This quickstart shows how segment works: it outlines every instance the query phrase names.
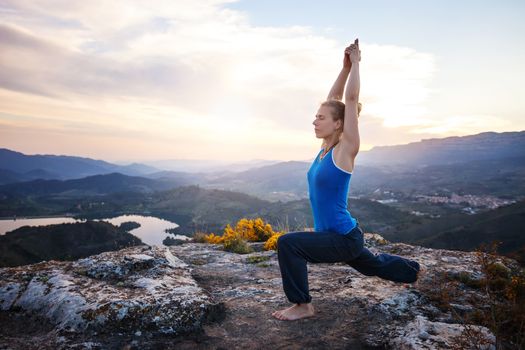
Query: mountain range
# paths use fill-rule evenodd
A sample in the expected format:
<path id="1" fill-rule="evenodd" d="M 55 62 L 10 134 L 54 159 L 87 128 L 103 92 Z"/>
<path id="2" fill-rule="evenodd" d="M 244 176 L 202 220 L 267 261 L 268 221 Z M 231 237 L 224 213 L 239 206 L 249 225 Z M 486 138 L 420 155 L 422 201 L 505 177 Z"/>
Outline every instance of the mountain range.
<path id="1" fill-rule="evenodd" d="M 117 172 L 131 176 L 148 174 L 160 170 L 143 164 L 133 163 L 128 165 L 122 166 L 114 164 L 101 160 L 97 160 L 82 157 L 59 155 L 26 155 L 22 153 L 3 148 L 0 148 L 0 183 L 4 184 L 16 181 L 28 181 L 36 179 L 57 179 L 61 180 L 86 177 L 87 176 Z"/>
<path id="2" fill-rule="evenodd" d="M 375 191 L 384 190 L 404 195 L 417 194 L 447 194 L 454 193 L 476 195 L 491 195 L 503 198 L 518 199 L 525 195 L 525 132 L 486 133 L 460 138 L 455 137 L 397 146 L 379 147 L 359 154 L 351 180 L 351 195 L 370 197 Z M 306 174 L 311 163 L 302 161 L 290 161 L 260 166 L 241 171 L 200 172 L 196 173 L 155 169 L 136 164 L 123 167 L 101 161 L 75 157 L 55 156 L 29 156 L 3 149 L 0 155 L 0 187 L 0 193 L 81 195 L 101 194 L 126 191 L 150 192 L 197 184 L 203 188 L 242 192 L 271 201 L 289 201 L 308 198 Z M 65 168 L 69 169 L 63 177 L 72 176 L 79 168 L 84 173 L 98 173 L 90 176 L 66 180 L 58 178 Z M 144 175 L 129 175 L 132 169 Z M 428 159 L 423 162 L 417 161 L 426 155 Z M 36 176 L 38 180 L 27 181 Z M 383 159 L 380 165 L 378 159 Z"/>
<path id="3" fill-rule="evenodd" d="M 424 167 L 438 165 L 508 158 L 520 158 L 525 156 L 525 131 L 517 132 L 485 132 L 474 135 L 427 139 L 402 145 L 373 147 L 370 151 L 358 154 L 360 164 L 367 165 L 390 165 Z"/>
<path id="4" fill-rule="evenodd" d="M 4 184 L 41 179 L 51 179 L 66 180 L 116 172 L 126 175 L 154 178 L 184 176 L 191 174 L 200 178 L 212 179 L 210 184 L 226 184 L 234 179 L 241 182 L 245 179 L 255 175 L 263 182 L 269 181 L 258 173 L 268 173 L 270 177 L 278 177 L 296 171 L 302 172 L 309 167 L 310 161 L 279 162 L 268 160 L 255 160 L 246 162 L 228 163 L 217 161 L 177 160 L 149 162 L 157 166 L 135 163 L 121 165 L 113 164 L 106 161 L 80 157 L 59 155 L 26 155 L 22 153 L 2 148 L 0 152 L 0 184 Z M 516 159 L 520 163 L 525 156 L 525 131 L 500 133 L 488 132 L 460 137 L 450 137 L 439 139 L 429 139 L 403 145 L 387 146 L 377 146 L 368 151 L 361 151 L 356 159 L 356 172 L 363 166 L 378 168 L 387 168 L 391 171 L 446 165 L 474 162 L 492 161 L 504 159 Z M 272 186 L 284 186 L 273 183 Z"/>

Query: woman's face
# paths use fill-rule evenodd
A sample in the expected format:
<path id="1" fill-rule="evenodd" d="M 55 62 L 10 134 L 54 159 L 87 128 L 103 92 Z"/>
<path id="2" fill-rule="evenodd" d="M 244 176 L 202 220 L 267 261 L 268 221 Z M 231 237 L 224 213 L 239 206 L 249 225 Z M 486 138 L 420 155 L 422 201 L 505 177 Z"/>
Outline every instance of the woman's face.
<path id="1" fill-rule="evenodd" d="M 341 123 L 340 121 L 334 121 L 332 117 L 332 111 L 331 107 L 327 106 L 321 106 L 318 110 L 315 119 L 312 123 L 314 127 L 315 134 L 317 138 L 324 138 L 329 137 L 340 127 Z"/>

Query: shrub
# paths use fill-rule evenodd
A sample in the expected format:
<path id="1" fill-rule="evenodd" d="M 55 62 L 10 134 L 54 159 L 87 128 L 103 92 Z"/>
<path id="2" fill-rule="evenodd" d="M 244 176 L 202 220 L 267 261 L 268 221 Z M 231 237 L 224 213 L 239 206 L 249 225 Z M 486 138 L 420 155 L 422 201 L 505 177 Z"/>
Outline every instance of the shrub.
<path id="1" fill-rule="evenodd" d="M 513 272 L 499 261 L 497 257 L 497 242 L 494 242 L 490 245 L 482 245 L 476 252 L 477 258 L 477 262 L 481 267 L 484 277 L 482 280 L 482 290 L 488 303 L 489 307 L 483 310 L 482 316 L 480 322 L 487 327 L 495 334 L 497 341 L 497 348 L 514 347 L 518 349 L 525 348 L 525 274 L 523 270 Z"/>
<path id="2" fill-rule="evenodd" d="M 254 221 L 254 231 L 256 238 L 257 236 L 257 241 L 261 242 L 262 241 L 267 241 L 271 236 L 275 234 L 270 224 L 268 223 L 265 224 L 262 219 L 258 218 Z"/>
<path id="3" fill-rule="evenodd" d="M 237 222 L 235 229 L 243 238 L 249 241 L 261 242 L 265 241 L 273 235 L 274 233 L 270 224 L 266 223 L 260 218 L 252 220 L 244 218 Z"/>
<path id="4" fill-rule="evenodd" d="M 265 242 L 264 247 L 265 250 L 276 249 L 277 238 L 285 232 L 274 232 L 271 225 L 269 223 L 265 223 L 261 218 L 252 219 L 242 218 L 236 224 L 234 229 L 228 223 L 225 228 L 222 237 L 211 233 L 200 238 L 196 238 L 197 232 L 194 237 L 194 242 L 197 239 L 201 239 L 207 243 L 218 244 L 223 244 L 225 250 L 243 253 L 254 251 L 247 243 L 247 241 L 258 242 Z"/>
<path id="5" fill-rule="evenodd" d="M 496 337 L 496 349 L 525 349 L 525 274 L 522 268 L 512 270 L 501 263 L 497 253 L 497 241 L 489 245 L 481 245 L 476 251 L 476 266 L 482 271 L 482 278 L 474 279 L 467 273 L 461 273 L 455 276 L 448 276 L 444 274 L 432 283 L 429 290 L 422 290 L 437 306 L 443 309 L 450 310 L 457 321 L 465 326 L 462 334 L 455 338 L 456 342 L 454 349 L 473 348 L 482 348 L 487 345 L 489 340 L 481 336 L 479 331 L 472 325 L 480 325 L 488 328 Z M 469 302 L 475 309 L 465 315 L 458 314 L 450 304 L 457 303 L 458 295 L 462 289 L 459 284 L 472 288 L 477 289 L 478 293 L 470 294 Z"/>
<path id="6" fill-rule="evenodd" d="M 216 235 L 213 233 L 208 234 L 210 235 L 205 235 L 204 238 L 205 242 L 213 244 L 219 244 L 223 243 L 225 237 Z"/>
<path id="7" fill-rule="evenodd" d="M 234 231 L 228 223 L 227 226 L 225 228 L 222 236 L 223 240 L 223 244 L 227 241 L 232 240 L 238 237 L 239 235 L 242 239 L 242 235 L 238 234 L 235 230 Z"/>
<path id="8" fill-rule="evenodd" d="M 201 243 L 205 243 L 207 242 L 206 238 L 207 234 L 203 232 L 197 232 L 193 235 L 192 240 L 194 242 Z"/>
<path id="9" fill-rule="evenodd" d="M 264 247 L 265 250 L 277 250 L 277 242 L 278 238 L 284 234 L 284 232 L 279 232 L 274 234 L 265 242 Z"/>
<path id="10" fill-rule="evenodd" d="M 478 289 L 482 287 L 482 283 L 480 279 L 475 279 L 471 277 L 471 274 L 465 271 L 463 271 L 458 274 L 459 275 L 452 277 L 465 285 L 474 289 Z"/>
<path id="11" fill-rule="evenodd" d="M 239 234 L 235 232 L 234 233 L 233 235 L 229 235 L 228 237 L 224 239 L 224 250 L 240 254 L 245 254 L 253 252 L 253 250 L 247 243 L 245 239 Z"/>

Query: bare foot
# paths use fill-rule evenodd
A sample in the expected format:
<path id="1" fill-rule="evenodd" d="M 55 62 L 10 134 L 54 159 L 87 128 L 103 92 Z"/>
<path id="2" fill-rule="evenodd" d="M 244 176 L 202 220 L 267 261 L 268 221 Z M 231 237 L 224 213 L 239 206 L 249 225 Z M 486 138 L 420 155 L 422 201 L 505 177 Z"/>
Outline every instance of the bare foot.
<path id="1" fill-rule="evenodd" d="M 310 317 L 314 315 L 315 313 L 313 306 L 309 302 L 304 304 L 295 304 L 291 307 L 281 310 L 273 312 L 272 315 L 274 317 L 281 320 L 295 320 Z"/>

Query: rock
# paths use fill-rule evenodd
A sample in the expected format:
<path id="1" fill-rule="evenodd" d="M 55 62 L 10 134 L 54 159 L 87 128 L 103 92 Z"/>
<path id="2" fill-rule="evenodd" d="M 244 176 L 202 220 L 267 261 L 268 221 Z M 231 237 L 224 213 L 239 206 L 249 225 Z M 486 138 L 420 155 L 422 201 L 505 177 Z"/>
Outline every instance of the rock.
<path id="1" fill-rule="evenodd" d="M 453 303 L 450 303 L 450 305 L 458 314 L 463 315 L 464 315 L 469 312 L 473 311 L 474 308 L 470 305 L 466 305 Z"/>
<path id="2" fill-rule="evenodd" d="M 18 309 L 39 314 L 51 321 L 59 331 L 80 332 L 90 331 L 103 332 L 132 331 L 138 328 L 153 328 L 160 333 L 181 334 L 198 330 L 213 304 L 212 298 L 197 285 L 191 274 L 191 268 L 167 250 L 157 247 L 147 248 L 139 246 L 112 252 L 108 252 L 71 262 L 63 262 L 53 261 L 18 267 L 0 269 L 0 303 L 2 310 L 11 310 Z"/>
<path id="3" fill-rule="evenodd" d="M 465 326 L 460 324 L 452 324 L 430 321 L 421 315 L 417 315 L 414 320 L 407 324 L 402 330 L 398 330 L 397 334 L 391 339 L 390 344 L 394 349 L 429 349 L 452 348 L 452 344 L 457 344 L 457 339 L 461 336 Z M 476 330 L 477 336 L 483 338 L 492 345 L 483 346 L 484 349 L 489 350 L 495 349 L 495 336 L 485 327 L 469 325 L 470 328 Z M 426 330 L 430 328 L 433 329 L 432 334 Z M 481 341 L 478 337 L 472 341 Z M 478 348 L 473 345 L 472 348 Z"/>
<path id="4" fill-rule="evenodd" d="M 455 257 L 441 257 L 441 259 L 443 262 L 450 263 L 456 263 L 456 265 L 459 261 L 459 259 Z"/>
<path id="5" fill-rule="evenodd" d="M 418 336 L 420 339 L 425 340 L 429 339 L 430 335 L 430 334 L 425 331 L 421 331 Z"/>
<path id="6" fill-rule="evenodd" d="M 296 347 L 307 348 L 351 348 L 374 347 L 389 349 L 405 348 L 409 349 L 432 348 L 438 349 L 444 344 L 454 344 L 453 336 L 461 333 L 463 325 L 453 323 L 447 326 L 448 332 L 443 332 L 446 323 L 435 322 L 427 317 L 451 317 L 431 304 L 425 294 L 415 289 L 406 289 L 406 285 L 362 275 L 344 263 L 330 264 L 309 264 L 308 269 L 311 295 L 315 306 L 320 313 L 317 317 L 290 324 L 277 322 L 267 315 L 275 310 L 290 306 L 284 295 L 275 252 L 268 252 L 270 269 L 263 269 L 247 262 L 261 253 L 241 255 L 221 251 L 217 245 L 190 244 L 171 248 L 174 254 L 184 260 L 202 259 L 206 261 L 195 268 L 194 273 L 198 282 L 216 298 L 222 301 L 228 311 L 224 320 L 217 324 L 205 324 L 204 329 L 207 334 L 214 337 L 208 344 L 218 347 L 230 348 L 235 344 L 241 343 L 248 347 L 258 347 L 255 343 L 262 344 L 269 348 L 283 346 L 287 339 L 294 339 Z M 399 251 L 405 256 L 430 266 L 428 283 L 432 285 L 433 276 L 446 271 L 467 270 L 477 274 L 473 267 L 474 253 L 435 250 L 398 243 L 394 244 L 388 242 L 372 249 L 388 252 Z M 402 343 L 403 334 L 409 334 L 414 345 Z M 441 258 L 450 255 L 455 258 L 445 264 Z M 407 326 L 417 321 L 424 325 L 417 328 Z M 240 334 L 239 324 L 246 324 L 244 335 Z M 468 305 L 467 294 L 461 304 Z M 377 234 L 371 241 L 382 240 Z M 484 329 L 489 338 L 491 333 Z M 365 233 L 365 240 L 370 237 Z M 273 334 L 270 339 L 266 334 Z M 417 348 L 424 341 L 424 346 Z"/>
<path id="7" fill-rule="evenodd" d="M 378 234 L 372 233 L 365 233 L 364 235 L 365 241 L 365 245 L 368 247 L 372 247 L 381 246 L 389 243 L 384 237 Z"/>

